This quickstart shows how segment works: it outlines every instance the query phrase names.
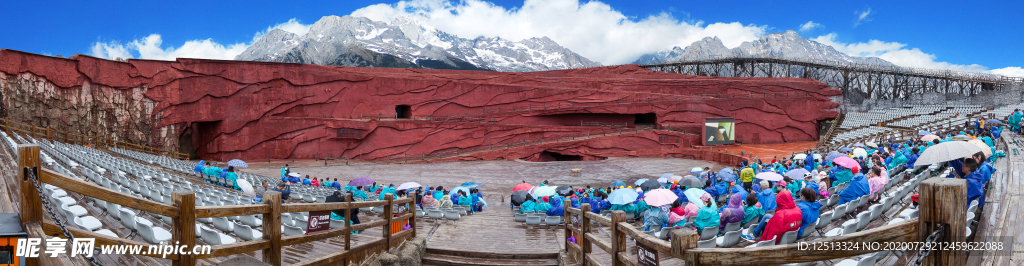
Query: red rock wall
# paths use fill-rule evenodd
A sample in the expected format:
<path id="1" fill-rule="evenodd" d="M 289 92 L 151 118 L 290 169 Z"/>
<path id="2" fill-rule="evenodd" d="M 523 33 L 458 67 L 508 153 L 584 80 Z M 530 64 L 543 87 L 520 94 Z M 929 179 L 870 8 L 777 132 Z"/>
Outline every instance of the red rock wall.
<path id="1" fill-rule="evenodd" d="M 29 76 L 53 87 L 52 92 L 15 97 L 4 86 L 3 109 L 35 120 L 58 119 L 61 112 L 20 111 L 13 109 L 24 97 L 39 102 L 91 88 L 122 92 L 125 96 L 101 98 L 139 108 L 111 113 L 117 122 L 94 125 L 118 137 L 166 149 L 178 149 L 178 137 L 187 136 L 201 158 L 215 160 L 347 156 L 358 159 L 383 159 L 393 155 L 426 154 L 457 149 L 468 150 L 490 147 L 492 143 L 615 130 L 608 126 L 589 127 L 571 126 L 582 121 L 632 125 L 632 114 L 656 113 L 658 124 L 698 130 L 706 117 L 736 117 L 738 142 L 765 143 L 817 140 L 817 121 L 836 117 L 835 104 L 828 99 L 840 91 L 826 88 L 824 83 L 808 79 L 714 78 L 655 72 L 632 65 L 528 73 L 343 67 L 277 63 L 183 59 L 175 61 L 130 60 L 119 62 L 83 56 L 61 59 L 2 49 L 0 53 L 0 69 L 5 85 L 24 81 Z M 595 159 L 635 150 L 676 149 L 700 144 L 699 136 L 669 131 L 647 131 L 638 133 L 538 145 L 512 150 L 486 152 L 464 158 L 486 159 L 509 158 L 540 159 L 543 150 Z M 453 116 L 474 115 L 490 119 L 487 123 L 447 122 L 383 119 L 360 119 L 372 113 L 394 115 L 396 105 L 410 105 L 412 115 Z M 728 93 L 796 93 L 795 97 L 779 98 L 746 97 L 647 102 L 643 99 Z M 338 129 L 360 130 L 357 138 L 337 138 Z M 80 106 L 73 100 L 66 104 L 87 111 L 103 110 L 103 106 Z M 556 109 L 523 111 L 522 106 L 564 106 Z M 679 137 L 679 143 L 661 143 L 660 136 Z M 54 108 L 39 103 L 33 109 Z"/>

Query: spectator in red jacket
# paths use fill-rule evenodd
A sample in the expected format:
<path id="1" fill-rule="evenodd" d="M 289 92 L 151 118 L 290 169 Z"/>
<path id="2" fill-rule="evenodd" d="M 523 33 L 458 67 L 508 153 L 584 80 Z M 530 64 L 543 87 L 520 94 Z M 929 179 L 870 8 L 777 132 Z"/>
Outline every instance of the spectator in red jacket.
<path id="1" fill-rule="evenodd" d="M 802 212 L 796 205 L 791 194 L 788 190 L 780 190 L 776 198 L 777 208 L 775 213 L 768 222 L 766 226 L 765 231 L 761 236 L 760 241 L 775 239 L 776 245 L 781 239 L 783 234 L 789 231 L 799 231 L 802 220 Z"/>

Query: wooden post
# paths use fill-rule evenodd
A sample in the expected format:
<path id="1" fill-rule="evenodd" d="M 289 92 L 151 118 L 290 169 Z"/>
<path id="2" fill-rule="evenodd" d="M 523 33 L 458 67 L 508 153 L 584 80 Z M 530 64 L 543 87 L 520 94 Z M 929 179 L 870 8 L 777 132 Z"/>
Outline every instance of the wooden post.
<path id="1" fill-rule="evenodd" d="M 567 199 L 564 202 L 564 211 L 563 215 L 564 225 L 564 239 L 562 240 L 565 244 L 568 255 L 575 257 L 575 256 L 568 247 L 569 243 L 568 239 L 573 236 L 573 231 L 571 230 L 572 226 L 572 214 L 569 210 L 571 207 L 571 200 Z M 504 194 L 502 197 L 502 201 L 504 201 Z"/>
<path id="2" fill-rule="evenodd" d="M 45 136 L 47 140 L 50 140 L 51 139 L 50 134 L 50 129 L 48 128 L 46 128 L 46 136 Z"/>
<path id="3" fill-rule="evenodd" d="M 414 192 L 413 196 L 412 201 L 410 201 L 408 209 L 410 213 L 414 213 L 416 212 L 417 208 L 416 204 L 416 200 L 419 196 L 418 192 Z M 415 214 L 414 215 L 413 217 L 409 219 L 409 224 L 411 232 L 411 237 L 416 237 L 416 219 Z M 475 206 L 471 206 L 472 209 Z"/>
<path id="4" fill-rule="evenodd" d="M 611 211 L 611 220 L 612 224 L 611 229 L 611 245 L 612 265 L 615 266 L 628 265 L 617 258 L 619 253 L 620 252 L 627 252 L 627 243 L 626 241 L 627 237 L 625 231 L 619 228 L 619 222 L 625 222 L 627 218 L 626 213 L 620 210 Z"/>
<path id="5" fill-rule="evenodd" d="M 390 242 L 392 220 L 392 209 L 393 207 L 392 202 L 395 194 L 387 193 L 389 194 L 385 194 L 384 201 L 388 204 L 383 207 L 384 211 L 383 215 L 386 222 L 382 231 L 383 237 L 385 241 L 385 251 L 391 249 L 391 240 Z"/>
<path id="6" fill-rule="evenodd" d="M 270 212 L 265 214 L 263 218 L 264 239 L 269 240 L 270 244 L 269 248 L 262 250 L 263 258 L 263 262 L 271 265 L 278 266 L 282 264 L 282 255 L 281 250 L 282 246 L 281 239 L 281 205 L 282 201 L 280 192 L 274 191 L 266 191 L 263 196 L 262 202 L 270 206 Z"/>
<path id="7" fill-rule="evenodd" d="M 9 136 L 11 135 L 10 128 L 10 123 L 9 118 L 5 117 L 4 120 L 5 129 L 5 133 Z"/>
<path id="8" fill-rule="evenodd" d="M 22 144 L 17 146 L 18 152 L 18 171 L 21 176 L 21 204 L 20 215 L 23 223 L 26 224 L 32 223 L 41 224 L 42 220 L 42 201 L 36 188 L 34 183 L 28 175 L 30 170 L 38 177 L 38 171 L 40 164 L 40 147 L 35 144 Z M 26 265 L 33 266 L 39 265 L 39 258 L 26 258 Z M 46 237 L 39 235 L 29 235 L 29 237 Z"/>
<path id="9" fill-rule="evenodd" d="M 344 227 L 345 225 L 345 232 L 346 232 L 345 236 L 344 249 L 349 251 L 351 240 L 351 225 L 352 221 L 351 208 L 345 209 L 343 215 L 345 222 Z M 352 203 L 354 202 L 351 194 L 346 194 L 345 202 Z"/>
<path id="10" fill-rule="evenodd" d="M 42 218 L 42 202 L 34 183 L 28 175 L 30 171 L 38 177 L 38 169 L 40 165 L 40 147 L 35 144 L 21 144 L 17 146 L 18 152 L 18 171 L 22 178 L 21 190 L 22 194 L 21 209 L 21 218 L 23 223 L 41 222 Z M 32 168 L 27 170 L 25 168 Z"/>
<path id="11" fill-rule="evenodd" d="M 944 225 L 943 236 L 937 240 L 937 243 L 962 243 L 966 241 L 966 210 L 968 201 L 966 197 L 967 187 L 965 179 L 940 178 L 932 178 L 919 183 L 919 226 L 918 241 L 926 241 L 927 237 L 940 225 Z M 967 252 L 963 250 L 947 250 L 937 249 L 932 251 L 929 256 L 925 258 L 922 265 L 965 265 Z"/>
<path id="12" fill-rule="evenodd" d="M 176 243 L 180 245 L 186 245 L 190 247 L 194 246 L 196 242 L 195 227 L 196 220 L 195 215 L 195 192 L 187 190 L 178 190 L 173 192 L 171 196 L 173 205 L 179 209 L 179 216 L 174 218 L 171 230 L 172 235 L 172 239 L 171 243 Z M 171 261 L 173 266 L 177 266 L 196 265 L 196 256 L 193 254 L 179 254 L 179 259 Z"/>
<path id="13" fill-rule="evenodd" d="M 590 266 L 590 264 L 586 258 L 587 255 L 591 253 L 591 245 L 590 241 L 586 238 L 586 234 L 591 233 L 591 221 L 585 214 L 590 211 L 591 207 L 589 203 L 584 203 L 580 205 L 580 216 L 581 232 L 578 238 L 580 245 L 582 253 L 581 258 L 582 258 L 581 263 L 582 266 Z"/>
<path id="14" fill-rule="evenodd" d="M 673 257 L 684 258 L 686 262 L 686 265 L 699 265 L 697 261 L 696 253 L 687 253 L 686 250 L 690 249 L 697 248 L 699 237 L 696 231 L 692 230 L 689 228 L 684 228 L 671 231 L 671 249 Z"/>

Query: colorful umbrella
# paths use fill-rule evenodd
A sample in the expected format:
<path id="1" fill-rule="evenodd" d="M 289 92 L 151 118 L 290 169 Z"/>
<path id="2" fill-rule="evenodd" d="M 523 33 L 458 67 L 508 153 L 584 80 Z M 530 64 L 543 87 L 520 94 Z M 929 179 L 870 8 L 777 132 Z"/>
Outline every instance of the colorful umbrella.
<path id="1" fill-rule="evenodd" d="M 828 162 L 835 160 L 837 158 L 843 157 L 847 157 L 846 155 L 839 152 L 833 151 L 832 151 L 825 157 L 825 161 Z"/>
<path id="2" fill-rule="evenodd" d="M 834 160 L 833 159 L 833 163 L 844 167 L 852 169 L 852 168 L 859 167 L 859 164 L 854 160 L 848 157 L 841 157 Z"/>
<path id="3" fill-rule="evenodd" d="M 952 136 L 951 140 L 954 140 L 967 141 L 974 139 L 970 137 L 965 135 L 958 135 L 953 137 Z"/>
<path id="4" fill-rule="evenodd" d="M 796 160 L 801 160 L 801 161 L 806 159 L 807 155 L 805 154 L 798 154 L 796 155 L 795 155 L 793 159 Z"/>
<path id="5" fill-rule="evenodd" d="M 640 196 L 635 190 L 629 189 L 617 189 L 611 192 L 608 196 L 609 203 L 614 204 L 622 205 L 634 202 Z"/>
<path id="6" fill-rule="evenodd" d="M 919 135 L 923 136 L 928 135 L 932 135 L 934 134 L 928 131 L 919 131 Z"/>
<path id="7" fill-rule="evenodd" d="M 555 189 L 558 194 L 562 196 L 567 196 L 571 194 L 572 193 L 572 189 L 570 187 L 566 186 L 560 186 Z"/>
<path id="8" fill-rule="evenodd" d="M 396 190 L 400 190 L 398 191 L 404 190 L 413 189 L 421 187 L 421 186 L 419 183 L 415 182 L 408 182 L 400 184 Z"/>
<path id="9" fill-rule="evenodd" d="M 301 175 L 300 174 L 296 172 L 291 172 L 293 173 L 289 173 L 288 176 L 293 177 L 301 177 Z"/>
<path id="10" fill-rule="evenodd" d="M 773 181 L 778 181 L 783 180 L 783 176 L 779 175 L 778 173 L 772 172 L 764 172 L 756 174 L 756 178 L 764 180 Z"/>
<path id="11" fill-rule="evenodd" d="M 847 152 L 851 152 L 853 149 L 846 147 L 842 148 L 841 147 L 840 151 Z"/>
<path id="12" fill-rule="evenodd" d="M 978 152 L 982 152 L 981 148 L 968 142 L 954 141 L 951 141 L 938 144 L 928 148 L 920 155 L 914 166 L 929 165 L 936 163 L 940 163 L 958 159 L 972 156 Z"/>
<path id="13" fill-rule="evenodd" d="M 533 186 L 527 183 L 520 183 L 514 187 L 512 191 L 514 192 L 519 191 L 529 191 Z"/>
<path id="14" fill-rule="evenodd" d="M 450 190 L 450 194 L 454 195 L 455 194 L 459 194 L 456 192 L 463 191 L 466 195 L 470 195 L 470 192 L 468 188 L 460 186 L 453 188 Z"/>
<path id="15" fill-rule="evenodd" d="M 643 190 L 648 191 L 660 188 L 662 187 L 662 184 L 655 180 L 648 180 L 638 185 L 639 188 Z"/>
<path id="16" fill-rule="evenodd" d="M 991 147 L 987 145 L 984 141 L 975 139 L 976 140 L 971 140 L 966 143 L 969 143 L 978 146 L 982 151 L 985 155 L 987 157 L 993 156 L 992 155 L 992 151 Z"/>
<path id="17" fill-rule="evenodd" d="M 809 173 L 807 170 L 800 168 L 789 171 L 785 174 L 792 179 L 798 180 L 802 180 L 803 179 L 805 174 Z"/>
<path id="18" fill-rule="evenodd" d="M 556 187 L 548 186 L 541 186 L 534 188 L 531 194 L 535 198 L 542 198 L 540 197 L 555 195 L 556 193 Z"/>
<path id="19" fill-rule="evenodd" d="M 700 188 L 704 187 L 705 182 L 703 182 L 699 179 L 695 177 L 691 176 L 687 176 L 680 180 L 678 183 L 679 186 L 695 188 Z"/>
<path id="20" fill-rule="evenodd" d="M 867 153 L 865 149 L 861 148 L 857 148 L 855 149 L 854 149 L 852 153 L 853 153 L 854 157 L 863 157 L 861 158 L 867 157 Z"/>
<path id="21" fill-rule="evenodd" d="M 924 135 L 926 136 L 922 136 L 921 139 L 923 141 L 928 142 L 932 141 L 936 139 L 940 139 L 940 137 L 935 135 Z"/>
<path id="22" fill-rule="evenodd" d="M 236 179 L 236 184 L 240 187 L 243 192 L 244 193 L 252 195 L 259 197 L 262 197 L 262 195 L 255 195 L 255 192 L 252 184 L 250 184 L 247 180 L 243 179 Z"/>
<path id="23" fill-rule="evenodd" d="M 237 168 L 246 168 L 249 166 L 244 161 L 237 159 L 233 159 L 228 162 L 227 165 L 230 166 Z"/>
<path id="24" fill-rule="evenodd" d="M 474 182 L 466 182 L 459 186 L 462 186 L 471 189 L 477 189 L 482 188 L 482 185 L 478 183 Z"/>
<path id="25" fill-rule="evenodd" d="M 617 181 L 613 181 L 611 184 L 612 187 L 619 187 L 626 186 L 626 184 L 625 182 L 620 180 L 615 180 Z"/>
<path id="26" fill-rule="evenodd" d="M 674 175 L 670 177 L 669 176 L 669 181 L 672 181 L 673 182 L 681 180 L 683 178 L 682 176 Z"/>
<path id="27" fill-rule="evenodd" d="M 650 179 L 640 179 L 636 181 L 635 180 L 634 185 L 639 186 L 645 182 L 649 180 Z"/>
<path id="28" fill-rule="evenodd" d="M 718 173 L 717 177 L 722 178 L 723 181 L 728 182 L 732 182 L 737 180 L 738 178 L 732 171 L 726 172 L 727 169 L 723 169 L 722 171 Z"/>
<path id="29" fill-rule="evenodd" d="M 820 154 L 813 154 L 814 158 L 815 159 L 820 160 L 822 159 L 822 155 Z"/>
<path id="30" fill-rule="evenodd" d="M 529 198 L 529 194 L 524 190 L 520 190 L 512 193 L 511 198 L 511 203 L 516 206 L 519 206 Z"/>
<path id="31" fill-rule="evenodd" d="M 859 143 L 856 143 L 852 146 L 857 147 L 864 147 L 866 146 L 862 143 L 858 142 Z"/>
<path id="32" fill-rule="evenodd" d="M 876 143 L 872 142 L 868 141 L 870 142 L 866 142 L 865 145 L 868 147 L 874 148 L 878 148 L 878 145 Z"/>
<path id="33" fill-rule="evenodd" d="M 667 189 L 660 188 L 662 189 L 656 189 L 645 193 L 644 197 L 644 201 L 650 206 L 661 206 L 674 203 L 678 199 L 678 195 Z"/>
<path id="34" fill-rule="evenodd" d="M 348 185 L 355 187 L 366 186 L 372 185 L 375 181 L 365 176 L 363 177 L 359 177 L 349 182 Z"/>
<path id="35" fill-rule="evenodd" d="M 702 171 L 703 173 L 703 168 L 699 167 L 695 167 L 691 169 L 690 173 L 696 175 L 701 173 Z"/>
<path id="36" fill-rule="evenodd" d="M 658 183 L 665 184 L 669 183 L 671 181 L 667 178 L 658 178 L 657 181 Z"/>
<path id="37" fill-rule="evenodd" d="M 986 121 L 987 123 L 996 124 L 1000 124 L 1000 125 L 1004 124 L 1003 122 L 995 119 L 990 119 Z"/>

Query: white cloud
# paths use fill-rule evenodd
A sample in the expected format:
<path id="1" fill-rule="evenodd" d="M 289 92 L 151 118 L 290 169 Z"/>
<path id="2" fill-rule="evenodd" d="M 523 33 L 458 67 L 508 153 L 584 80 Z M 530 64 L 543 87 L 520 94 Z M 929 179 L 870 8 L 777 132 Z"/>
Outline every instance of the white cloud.
<path id="1" fill-rule="evenodd" d="M 995 69 L 988 71 L 991 73 L 1005 76 L 1018 77 L 1024 77 L 1024 68 L 1018 67 L 1004 67 L 1006 68 Z"/>
<path id="2" fill-rule="evenodd" d="M 308 33 L 311 24 L 304 24 L 300 23 L 297 19 L 293 18 L 288 21 L 283 23 L 268 27 L 265 31 L 257 32 L 253 39 L 253 43 L 268 32 L 274 29 L 279 29 L 296 34 L 302 36 Z"/>
<path id="3" fill-rule="evenodd" d="M 830 34 L 819 36 L 811 40 L 834 47 L 838 51 L 854 56 L 873 57 L 877 57 L 890 62 L 898 66 L 918 68 L 948 70 L 975 72 L 987 72 L 993 74 L 1008 76 L 1017 76 L 1024 77 L 1024 69 L 1017 67 L 1009 67 L 991 70 L 984 66 L 976 64 L 963 65 L 937 61 L 937 56 L 933 54 L 929 54 L 922 51 L 918 48 L 907 48 L 906 44 L 895 42 L 885 42 L 877 40 L 871 40 L 867 42 L 855 43 L 843 43 L 836 40 L 837 35 L 831 32 Z"/>
<path id="4" fill-rule="evenodd" d="M 173 60 L 177 58 L 196 58 L 211 59 L 232 60 L 246 49 L 261 36 L 273 29 L 277 28 L 301 35 L 309 31 L 309 25 L 302 24 L 293 18 L 289 21 L 268 27 L 265 31 L 257 32 L 251 43 L 220 44 L 211 39 L 199 40 L 190 40 L 178 47 L 169 46 L 163 47 L 161 34 L 151 34 L 143 38 L 134 40 L 124 44 L 118 41 L 94 42 L 91 48 L 91 56 L 110 59 L 123 58 L 134 58 L 164 60 Z"/>
<path id="5" fill-rule="evenodd" d="M 801 25 L 799 31 L 804 32 L 811 30 L 815 28 L 821 27 L 823 26 L 819 23 L 816 23 L 812 21 L 808 21 L 808 22 Z"/>
<path id="6" fill-rule="evenodd" d="M 662 51 L 677 46 L 684 47 L 705 37 L 718 36 L 727 47 L 735 47 L 746 41 L 752 41 L 765 33 L 767 26 L 745 25 L 738 22 L 725 23 L 721 22 L 706 24 L 700 21 L 680 21 L 666 12 L 641 18 L 630 18 L 603 2 L 593 1 L 582 3 L 577 0 L 526 0 L 521 7 L 507 9 L 482 0 L 451 1 L 447 0 L 406 0 L 392 5 L 384 4 L 371 5 L 354 11 L 351 15 L 367 17 L 372 20 L 389 22 L 400 15 L 412 16 L 440 30 L 465 38 L 474 38 L 478 36 L 499 37 L 516 41 L 529 38 L 547 36 L 561 45 L 592 60 L 608 65 L 630 63 L 643 54 Z"/>
<path id="7" fill-rule="evenodd" d="M 867 10 L 863 11 L 855 11 L 854 13 L 858 15 L 858 18 L 854 24 L 854 27 L 861 25 L 862 23 L 871 21 L 871 19 L 867 17 L 872 13 L 872 12 L 871 8 L 867 8 Z"/>
<path id="8" fill-rule="evenodd" d="M 91 49 L 91 55 L 96 57 L 112 59 L 120 58 L 125 59 L 132 58 L 131 54 L 128 50 L 127 47 L 116 42 L 112 42 L 106 43 L 96 42 Z"/>

